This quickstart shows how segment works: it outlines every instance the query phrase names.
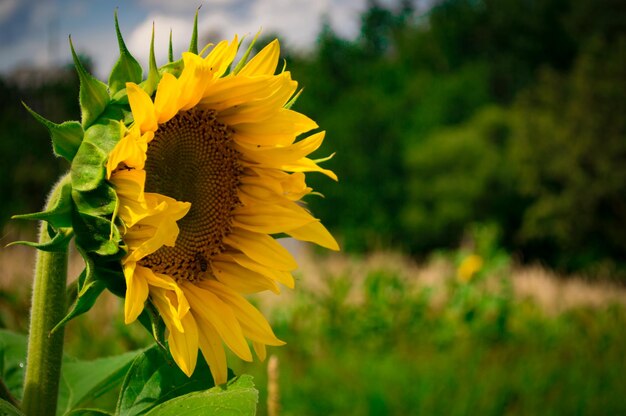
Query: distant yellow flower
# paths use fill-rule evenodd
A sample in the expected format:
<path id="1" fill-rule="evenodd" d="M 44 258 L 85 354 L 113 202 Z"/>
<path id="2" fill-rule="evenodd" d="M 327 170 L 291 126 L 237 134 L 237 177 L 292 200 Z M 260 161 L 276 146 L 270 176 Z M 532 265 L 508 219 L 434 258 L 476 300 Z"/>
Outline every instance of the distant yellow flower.
<path id="1" fill-rule="evenodd" d="M 253 360 L 247 339 L 260 359 L 265 359 L 265 345 L 281 345 L 264 317 L 241 295 L 267 290 L 279 293 L 277 282 L 291 288 L 295 285 L 291 272 L 298 266 L 292 256 L 271 235 L 284 234 L 338 251 L 337 243 L 323 225 L 297 202 L 312 191 L 305 183 L 304 172 L 319 171 L 336 180 L 335 173 L 321 168 L 307 156 L 319 147 L 324 137 L 324 131 L 296 141 L 298 136 L 318 127 L 313 120 L 287 107 L 298 86 L 287 70 L 275 75 L 279 57 L 279 41 L 273 41 L 242 67 L 229 70 L 240 44 L 236 36 L 232 42 L 224 41 L 216 45 L 206 57 L 189 52 L 183 54 L 184 68 L 178 77 L 166 72 L 162 74 L 153 100 L 139 85 L 128 82 L 126 88 L 134 122 L 128 129 L 123 126 L 122 138 L 108 156 L 107 176 L 119 199 L 118 214 L 123 223 L 121 233 L 128 250 L 122 262 L 126 282 L 125 321 L 129 323 L 137 319 L 148 298 L 156 306 L 167 327 L 169 348 L 178 366 L 189 376 L 194 370 L 199 348 L 209 364 L 216 383 L 226 382 L 227 368 L 223 343 L 242 359 Z"/>
<path id="2" fill-rule="evenodd" d="M 473 254 L 464 258 L 457 270 L 457 278 L 459 282 L 466 283 L 470 281 L 477 272 L 479 272 L 483 265 L 483 258 L 475 254 Z"/>

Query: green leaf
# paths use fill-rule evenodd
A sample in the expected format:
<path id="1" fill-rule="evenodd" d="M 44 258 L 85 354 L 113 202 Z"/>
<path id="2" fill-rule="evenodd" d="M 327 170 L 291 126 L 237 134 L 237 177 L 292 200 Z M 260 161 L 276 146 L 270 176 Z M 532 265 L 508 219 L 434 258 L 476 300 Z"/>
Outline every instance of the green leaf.
<path id="1" fill-rule="evenodd" d="M 4 400 L 0 399 L 0 415 L 5 416 L 24 416 L 24 413 L 23 413 L 18 409 L 8 402 Z"/>
<path id="2" fill-rule="evenodd" d="M 171 400 L 156 407 L 147 413 L 146 416 L 176 416 L 180 415 L 193 416 L 215 415 L 226 416 L 247 416 L 256 414 L 256 407 L 258 400 L 258 392 L 255 388 L 250 375 L 243 375 L 234 379 L 225 386 L 219 386 L 203 392 L 196 392 L 184 395 Z"/>
<path id="3" fill-rule="evenodd" d="M 101 415 L 110 416 L 113 414 L 100 409 L 76 409 L 76 410 L 69 411 L 71 412 L 65 414 L 64 416 L 103 416 Z"/>
<path id="4" fill-rule="evenodd" d="M 132 82 L 138 84 L 142 81 L 143 70 L 137 60 L 129 52 L 124 42 L 119 26 L 117 8 L 114 13 L 115 27 L 120 52 L 120 56 L 113 68 L 109 77 L 109 82 L 110 95 L 113 96 L 119 91 L 126 88 L 126 82 Z"/>
<path id="5" fill-rule="evenodd" d="M 85 128 L 91 125 L 104 110 L 110 100 L 106 85 L 87 72 L 81 63 L 75 51 L 70 36 L 69 41 L 72 55 L 79 78 L 80 84 L 79 97 L 79 101 L 81 109 L 81 116 L 82 126 Z"/>
<path id="6" fill-rule="evenodd" d="M 4 329 L 0 329 L 0 377 L 4 382 L 9 391 L 16 399 L 21 400 L 21 396 L 23 387 L 24 373 L 26 360 L 27 338 L 25 335 L 9 331 Z"/>
<path id="7" fill-rule="evenodd" d="M 158 405 L 176 397 L 189 393 L 208 389 L 214 385 L 210 371 L 201 354 L 199 355 L 196 369 L 191 377 L 187 377 L 178 367 L 169 354 L 157 345 L 155 345 L 138 356 L 131 366 L 123 385 L 115 415 L 133 416 L 141 415 Z"/>
<path id="8" fill-rule="evenodd" d="M 88 361 L 77 360 L 64 362 L 62 371 L 57 414 L 64 414 L 86 403 L 91 401 L 120 386 L 128 369 L 139 352 L 134 351 L 115 356 Z"/>
<path id="9" fill-rule="evenodd" d="M 60 415 L 108 392 L 119 387 L 122 383 L 126 372 L 139 352 L 135 351 L 116 356 L 103 358 L 92 361 L 84 361 L 63 357 L 63 362 L 57 414 Z M 26 360 L 27 342 L 27 336 L 6 330 L 0 328 L 0 376 L 4 381 L 10 392 L 16 399 L 20 401 L 23 388 L 24 372 Z M 4 415 L 4 408 L 0 406 L 0 415 Z"/>
<path id="10" fill-rule="evenodd" d="M 24 214 L 12 216 L 12 219 L 37 220 L 45 221 L 57 229 L 64 228 L 72 226 L 71 214 L 73 202 L 71 195 L 71 190 L 72 188 L 69 174 L 62 179 L 63 183 L 61 187 L 60 193 L 56 203 L 51 208 L 46 211 L 28 214 Z"/>
<path id="11" fill-rule="evenodd" d="M 76 121 L 69 121 L 59 124 L 54 123 L 46 119 L 34 111 L 24 103 L 22 103 L 26 109 L 33 117 L 47 128 L 50 132 L 53 146 L 53 150 L 55 155 L 66 159 L 71 162 L 77 151 L 82 141 L 84 133 L 82 126 Z"/>

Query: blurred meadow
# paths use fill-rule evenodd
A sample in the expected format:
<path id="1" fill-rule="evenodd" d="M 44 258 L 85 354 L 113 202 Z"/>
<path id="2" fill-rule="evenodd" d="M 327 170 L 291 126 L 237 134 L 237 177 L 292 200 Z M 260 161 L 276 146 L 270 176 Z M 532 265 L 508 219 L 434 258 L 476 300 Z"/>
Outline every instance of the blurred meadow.
<path id="1" fill-rule="evenodd" d="M 318 158 L 337 153 L 323 165 L 337 173 L 340 183 L 309 174 L 308 183 L 325 197 L 312 196 L 305 202 L 340 241 L 342 252 L 330 253 L 286 241 L 300 263 L 295 290 L 284 289 L 282 295 L 261 294 L 252 298 L 287 345 L 269 350 L 272 365 L 228 360 L 235 373 L 251 373 L 260 391 L 259 414 L 288 415 L 404 415 L 408 414 L 483 415 L 607 415 L 626 414 L 626 133 L 626 3 L 620 0 L 456 0 L 423 2 L 371 0 L 361 14 L 359 36 L 350 39 L 336 34 L 329 15 L 312 49 L 282 48 L 287 67 L 305 90 L 295 105 L 328 132 Z M 69 167 L 62 159 L 53 159 L 47 131 L 29 117 L 21 102 L 55 122 L 78 118 L 78 80 L 70 63 L 45 69 L 25 68 L 0 75 L 0 243 L 33 238 L 34 225 L 10 220 L 12 214 L 39 211 L 52 182 Z M 77 358 L 90 359 L 142 348 L 152 340 L 139 325 L 124 326 L 121 300 L 108 293 L 99 299 L 93 310 L 68 324 L 66 353 Z M 0 249 L 0 327 L 26 333 L 34 251 L 23 246 Z M 73 255 L 69 278 L 77 276 L 84 265 Z"/>

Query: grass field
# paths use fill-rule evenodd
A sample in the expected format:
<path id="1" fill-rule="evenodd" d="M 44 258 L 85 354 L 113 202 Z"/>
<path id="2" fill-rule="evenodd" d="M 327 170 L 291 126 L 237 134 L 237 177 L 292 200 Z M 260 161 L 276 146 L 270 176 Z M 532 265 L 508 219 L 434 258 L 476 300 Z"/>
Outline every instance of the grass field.
<path id="1" fill-rule="evenodd" d="M 626 371 L 626 290 L 610 283 L 590 283 L 576 276 L 565 279 L 539 267 L 521 268 L 512 265 L 509 256 L 493 247 L 481 253 L 482 267 L 468 279 L 459 279 L 458 268 L 470 253 L 466 251 L 439 254 L 423 265 L 396 254 L 383 252 L 355 258 L 341 254 L 321 257 L 301 247 L 296 248 L 301 265 L 295 291 L 285 290 L 284 295 L 262 294 L 253 300 L 267 314 L 278 336 L 288 345 L 268 351 L 275 356 L 279 415 L 377 415 L 394 414 L 497 415 L 506 414 L 587 415 L 626 414 L 626 389 L 623 382 Z M 66 352 L 84 359 L 114 354 L 146 346 L 151 339 L 139 325 L 124 326 L 120 300 L 106 294 L 89 314 L 68 324 Z M 33 252 L 28 248 L 12 247 L 0 251 L 0 326 L 26 332 Z M 245 363 L 233 358 L 229 362 L 235 372 L 252 374 L 260 391 L 259 414 L 266 414 L 268 376 L 266 363 Z M 73 260 L 70 273 L 75 276 L 82 267 L 79 261 Z"/>

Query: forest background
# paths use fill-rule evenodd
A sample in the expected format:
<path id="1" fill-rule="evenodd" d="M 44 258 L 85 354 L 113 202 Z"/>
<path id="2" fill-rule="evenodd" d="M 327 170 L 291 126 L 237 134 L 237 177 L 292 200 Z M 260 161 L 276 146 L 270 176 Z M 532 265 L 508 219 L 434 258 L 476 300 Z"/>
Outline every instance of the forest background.
<path id="1" fill-rule="evenodd" d="M 436 249 L 458 247 L 472 223 L 492 224 L 501 230 L 502 244 L 522 262 L 536 261 L 566 271 L 586 270 L 594 274 L 621 271 L 626 260 L 626 139 L 626 6 L 620 0 L 578 1 L 453 0 L 438 3 L 425 12 L 417 13 L 409 0 L 385 7 L 373 1 L 362 17 L 361 36 L 354 40 L 341 39 L 326 24 L 313 51 L 303 56 L 295 51 L 283 51 L 290 69 L 304 90 L 297 108 L 315 119 L 329 134 L 319 157 L 336 152 L 336 156 L 325 164 L 340 176 L 340 186 L 314 178 L 311 184 L 327 198 L 309 201 L 312 209 L 340 237 L 347 252 L 392 248 L 422 258 Z M 69 63 L 66 68 L 54 68 L 34 79 L 22 71 L 0 80 L 0 193 L 5 196 L 0 209 L 0 225 L 4 227 L 11 214 L 38 210 L 51 183 L 68 166 L 49 157 L 50 148 L 45 127 L 24 121 L 27 116 L 21 101 L 55 122 L 78 118 L 77 80 Z"/>

